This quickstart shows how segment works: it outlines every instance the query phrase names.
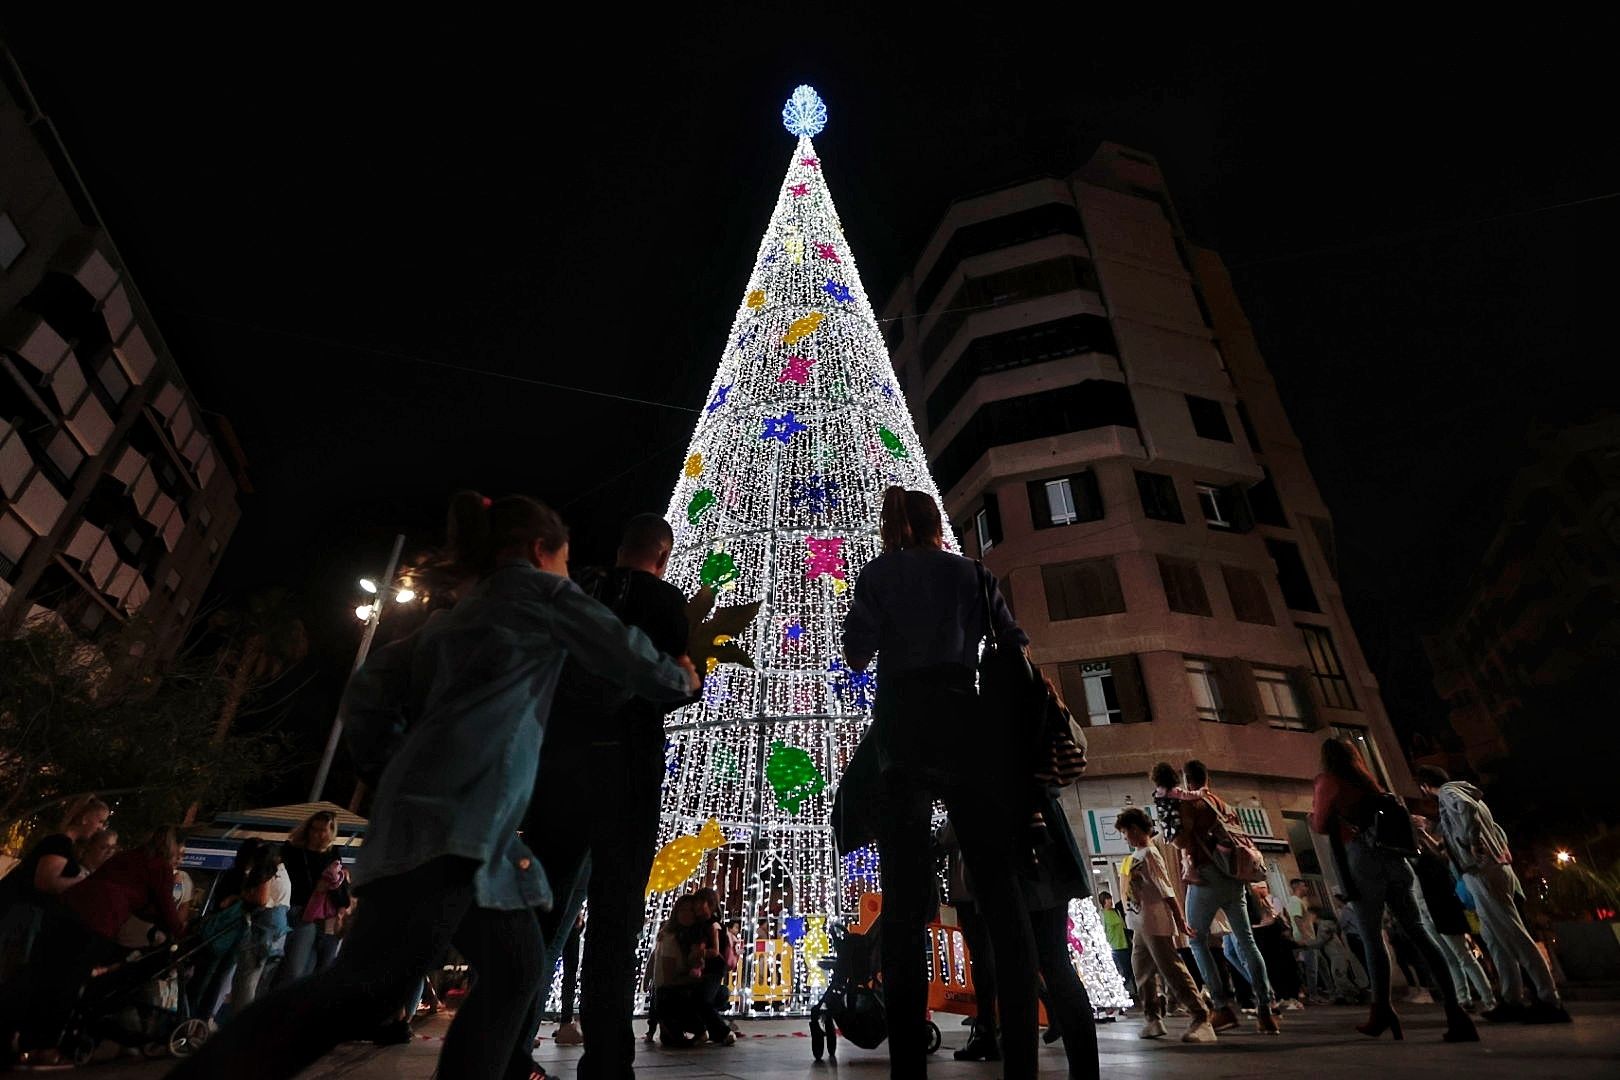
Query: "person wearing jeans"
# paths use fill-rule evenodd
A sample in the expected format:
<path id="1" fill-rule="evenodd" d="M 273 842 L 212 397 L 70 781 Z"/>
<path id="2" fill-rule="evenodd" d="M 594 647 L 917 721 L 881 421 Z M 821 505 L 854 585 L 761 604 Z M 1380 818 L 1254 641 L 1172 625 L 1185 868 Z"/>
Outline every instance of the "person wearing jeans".
<path id="1" fill-rule="evenodd" d="M 1184 824 L 1175 841 L 1188 857 L 1192 869 L 1186 892 L 1186 912 L 1192 950 L 1216 1010 L 1210 1021 L 1216 1032 L 1238 1026 L 1240 1021 L 1209 944 L 1210 929 L 1218 911 L 1225 913 L 1244 971 L 1248 973 L 1257 1004 L 1257 1027 L 1262 1033 L 1276 1035 L 1280 1030 L 1276 1012 L 1271 1008 L 1272 990 L 1266 963 L 1259 950 L 1247 912 L 1245 883 L 1223 872 L 1209 856 L 1207 838 L 1217 821 L 1231 817 L 1222 800 L 1208 789 L 1208 773 L 1202 762 L 1193 759 L 1184 765 L 1185 781 L 1194 798 L 1183 797 L 1180 808 Z"/>
<path id="2" fill-rule="evenodd" d="M 1548 962 L 1527 930 L 1514 899 L 1524 894 L 1512 867 L 1512 855 L 1505 832 L 1496 822 L 1479 789 L 1468 782 L 1452 781 L 1442 769 L 1424 765 L 1415 772 L 1422 792 L 1438 800 L 1438 822 L 1446 848 L 1466 883 L 1500 982 L 1501 1004 L 1483 1015 L 1491 1021 L 1518 1020 L 1535 1023 L 1567 1023 L 1571 1019 L 1563 1006 Z M 1535 1002 L 1525 1005 L 1522 969 L 1529 972 L 1535 991 Z"/>
<path id="3" fill-rule="evenodd" d="M 567 579 L 567 528 L 551 509 L 534 500 L 514 496 L 492 501 L 469 491 L 452 501 L 446 562 L 460 596 L 452 610 L 435 612 L 418 632 L 375 651 L 351 682 L 342 711 L 358 773 L 377 790 L 366 841 L 353 874 L 362 907 L 333 966 L 259 1000 L 175 1070 L 174 1077 L 288 1078 L 311 1065 L 347 1035 L 376 1030 L 400 1009 L 452 944 L 471 964 L 477 978 L 445 1037 L 438 1066 L 442 1077 L 529 1079 L 535 1068 L 527 1046 L 518 1044 L 540 984 L 544 949 L 535 909 L 552 903 L 546 875 L 518 832 L 530 799 L 554 690 L 565 659 L 574 658 L 591 671 L 651 700 L 682 701 L 700 685 L 690 661 L 671 660 Z"/>

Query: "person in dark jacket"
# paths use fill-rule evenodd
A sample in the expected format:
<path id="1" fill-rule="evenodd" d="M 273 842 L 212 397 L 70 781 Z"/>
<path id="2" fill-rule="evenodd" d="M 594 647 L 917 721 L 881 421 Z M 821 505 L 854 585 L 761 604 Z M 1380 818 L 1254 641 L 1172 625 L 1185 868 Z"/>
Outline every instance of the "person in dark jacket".
<path id="1" fill-rule="evenodd" d="M 988 729 L 980 713 L 975 678 L 980 642 L 993 627 L 999 641 L 1012 647 L 1028 644 L 988 573 L 980 565 L 943 550 L 943 526 L 937 502 L 926 493 L 890 488 L 885 494 L 881 522 L 884 552 L 861 569 L 844 627 L 843 652 L 850 669 L 863 671 L 881 654 L 874 723 L 866 738 L 875 740 L 879 770 L 874 793 L 884 906 L 882 955 L 892 1077 L 909 1080 L 926 1074 L 926 924 L 933 897 L 930 816 L 934 799 L 945 801 L 976 886 L 975 896 L 987 923 L 998 966 L 1004 1073 L 1008 1080 L 1033 1080 L 1036 1074 L 1036 945 L 1024 899 L 1017 887 L 1015 853 L 1006 839 L 1028 825 L 1027 779 L 1008 758 L 1006 732 Z"/>
<path id="2" fill-rule="evenodd" d="M 63 894 L 61 909 L 48 916 L 32 961 L 0 989 L 0 1027 L 8 1028 L 5 1043 L 19 1051 L 18 1064 L 31 1067 L 52 1066 L 59 1060 L 57 1047 L 65 1023 L 81 988 L 96 968 L 117 962 L 130 951 L 116 940 L 119 931 L 132 916 L 139 915 L 156 923 L 173 940 L 180 938 L 183 928 L 173 900 L 174 875 L 182 849 L 173 829 L 162 829 L 140 847 L 117 854 L 81 884 Z"/>
<path id="3" fill-rule="evenodd" d="M 524 831 L 556 893 L 555 906 L 539 918 L 548 949 L 534 1027 L 548 995 L 551 973 L 583 905 L 588 901 L 590 916 L 579 966 L 580 1015 L 584 1022 L 585 1050 L 578 1067 L 581 1078 L 630 1076 L 634 1057 L 633 1015 L 636 940 L 644 921 L 643 895 L 657 845 L 661 789 L 664 773 L 664 717 L 675 702 L 636 698 L 624 703 L 597 677 L 572 661 L 564 667 L 548 726 Z M 607 606 L 625 625 L 642 631 L 660 653 L 672 659 L 686 655 L 689 632 L 685 595 L 663 579 L 675 538 L 664 518 L 647 512 L 626 522 L 613 568 L 580 573 L 580 588 Z"/>
<path id="4" fill-rule="evenodd" d="M 1420 849 L 1414 865 L 1423 901 L 1420 911 L 1426 926 L 1442 945 L 1459 999 L 1466 1010 L 1472 1013 L 1494 1001 L 1494 992 L 1482 965 L 1469 944 L 1470 929 L 1466 916 L 1466 910 L 1456 890 L 1458 880 L 1447 857 L 1443 842 L 1428 831 L 1428 822 L 1414 817 Z"/>
<path id="5" fill-rule="evenodd" d="M 27 964 L 47 911 L 54 908 L 59 895 L 83 881 L 89 872 L 79 861 L 79 845 L 103 830 L 110 814 L 107 804 L 96 796 L 88 795 L 72 801 L 66 809 L 59 830 L 35 840 L 16 867 L 0 881 L 0 981 L 4 981 Z"/>
<path id="6" fill-rule="evenodd" d="M 419 632 L 374 652 L 352 681 L 342 706 L 351 750 L 363 780 L 376 782 L 371 819 L 353 874 L 362 908 L 333 967 L 257 1001 L 175 1071 L 175 1077 L 281 1078 L 296 1075 L 354 1031 L 372 1032 L 411 998 L 422 978 L 454 944 L 478 976 L 443 1041 L 438 1069 L 444 1077 L 531 1076 L 531 1056 L 515 1051 L 539 986 L 544 948 L 534 910 L 552 903 L 545 875 L 519 832 L 533 789 L 535 769 L 558 676 L 569 656 L 622 683 L 624 694 L 683 701 L 699 684 L 691 665 L 668 658 L 567 579 L 568 534 L 560 518 L 541 502 L 516 496 L 493 500 L 465 491 L 452 500 L 447 559 L 472 583 L 452 610 L 435 614 Z"/>
<path id="7" fill-rule="evenodd" d="M 276 978 L 278 988 L 311 974 L 316 967 L 324 919 L 305 917 L 316 895 L 330 891 L 329 870 L 341 855 L 333 846 L 336 838 L 336 814 L 330 811 L 317 811 L 308 817 L 290 833 L 282 846 L 281 857 L 291 885 L 288 919 L 291 929 L 286 939 L 284 956 Z"/>

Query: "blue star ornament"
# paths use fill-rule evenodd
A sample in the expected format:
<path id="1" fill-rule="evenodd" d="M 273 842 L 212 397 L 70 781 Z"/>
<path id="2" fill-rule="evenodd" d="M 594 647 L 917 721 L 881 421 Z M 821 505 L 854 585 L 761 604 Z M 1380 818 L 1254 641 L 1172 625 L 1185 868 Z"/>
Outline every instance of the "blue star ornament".
<path id="1" fill-rule="evenodd" d="M 834 693 L 845 705 L 861 710 L 871 709 L 875 699 L 875 673 L 871 670 L 859 671 L 849 668 L 842 660 L 834 658 L 828 665 L 828 678 Z"/>
<path id="2" fill-rule="evenodd" d="M 786 129 L 796 136 L 816 136 L 824 130 L 827 120 L 827 107 L 813 87 L 802 84 L 795 88 L 782 110 L 782 121 Z"/>
<path id="3" fill-rule="evenodd" d="M 829 279 L 822 289 L 835 300 L 841 303 L 849 303 L 852 299 L 852 293 L 846 285 Z"/>
<path id="4" fill-rule="evenodd" d="M 792 410 L 788 410 L 781 417 L 767 417 L 763 419 L 762 440 L 775 439 L 786 445 L 795 433 L 807 430 L 807 426 L 798 419 Z"/>
<path id="5" fill-rule="evenodd" d="M 713 398 L 706 407 L 706 413 L 711 414 L 726 404 L 730 392 L 734 388 L 734 384 L 728 384 L 718 388 Z"/>
<path id="6" fill-rule="evenodd" d="M 838 480 L 829 478 L 823 480 L 819 473 L 812 473 L 808 477 L 794 480 L 790 488 L 790 502 L 795 508 L 804 507 L 809 509 L 811 513 L 819 515 L 836 508 L 840 505 Z"/>

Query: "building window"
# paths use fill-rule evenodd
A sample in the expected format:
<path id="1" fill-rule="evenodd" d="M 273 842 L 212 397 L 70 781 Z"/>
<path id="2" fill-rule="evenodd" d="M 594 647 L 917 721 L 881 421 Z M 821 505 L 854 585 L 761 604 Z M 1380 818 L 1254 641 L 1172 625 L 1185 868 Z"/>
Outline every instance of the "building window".
<path id="1" fill-rule="evenodd" d="M 1195 432 L 1199 437 L 1230 443 L 1234 441 L 1233 436 L 1222 405 L 1217 401 L 1193 395 L 1185 395 L 1185 397 Z"/>
<path id="2" fill-rule="evenodd" d="M 1359 750 L 1367 764 L 1385 790 L 1394 790 L 1391 779 L 1375 744 L 1364 728 L 1346 725 L 1333 725 L 1329 730 L 1333 737 L 1347 740 Z"/>
<path id="3" fill-rule="evenodd" d="M 1028 482 L 1032 519 L 1037 529 L 1103 519 L 1104 513 L 1099 486 L 1094 472 L 1088 470 L 1075 476 Z"/>
<path id="4" fill-rule="evenodd" d="M 1302 515 L 1302 520 L 1308 524 L 1317 541 L 1318 547 L 1331 574 L 1337 577 L 1337 565 L 1336 544 L 1331 521 L 1326 518 Z M 1620 545 L 1620 531 L 1612 537 Z"/>
<path id="5" fill-rule="evenodd" d="M 1264 625 L 1275 625 L 1275 619 L 1260 575 L 1248 569 L 1222 565 L 1222 572 L 1235 617 L 1239 621 Z"/>
<path id="6" fill-rule="evenodd" d="M 1211 661 L 1188 658 L 1185 663 L 1196 711 L 1200 719 L 1213 722 L 1227 721 L 1229 717 L 1224 707 L 1215 665 Z"/>
<path id="7" fill-rule="evenodd" d="M 1166 475 L 1137 471 L 1135 475 L 1144 513 L 1148 518 L 1182 524 L 1184 520 L 1172 477 Z"/>
<path id="8" fill-rule="evenodd" d="M 1275 564 L 1279 582 L 1286 606 L 1291 610 L 1320 612 L 1320 608 L 1297 544 L 1267 537 L 1265 545 Z"/>
<path id="9" fill-rule="evenodd" d="M 9 213 L 0 212 L 0 271 L 8 271 L 27 249 L 27 243 Z"/>
<path id="10" fill-rule="evenodd" d="M 205 532 L 211 527 L 213 519 L 213 515 L 207 507 L 202 507 L 198 513 L 198 519 L 202 530 Z"/>
<path id="11" fill-rule="evenodd" d="M 975 537 L 981 554 L 987 552 L 1003 538 L 997 498 L 993 493 L 986 493 L 983 506 L 974 516 L 973 520 Z"/>
<path id="12" fill-rule="evenodd" d="M 925 415 L 929 428 L 937 427 L 960 401 L 971 386 L 979 377 L 1058 359 L 1097 352 L 1113 355 L 1117 351 L 1109 321 L 1103 316 L 1085 313 L 976 338 L 969 343 L 926 399 Z"/>
<path id="13" fill-rule="evenodd" d="M 1067 255 L 1037 262 L 1022 264 L 975 278 L 966 278 L 955 292 L 946 308 L 942 310 L 921 344 L 919 356 L 925 372 L 931 370 L 954 340 L 968 318 L 977 311 L 1077 289 L 1097 291 L 1097 279 L 1090 261 L 1084 258 Z"/>
<path id="14" fill-rule="evenodd" d="M 1288 672 L 1276 669 L 1255 667 L 1253 671 L 1260 705 L 1260 713 L 1271 727 L 1288 730 L 1306 730 L 1307 726 Z"/>
<path id="15" fill-rule="evenodd" d="M 1041 567 L 1050 621 L 1057 621 L 1120 613 L 1126 610 L 1113 557 L 1106 557 L 1067 563 L 1051 564 Z"/>
<path id="16" fill-rule="evenodd" d="M 1236 410 L 1249 447 L 1255 453 L 1261 453 L 1261 445 L 1245 402 L 1239 400 L 1236 404 Z"/>
<path id="17" fill-rule="evenodd" d="M 1323 627 L 1300 624 L 1299 628 L 1303 636 L 1310 659 L 1313 678 L 1323 702 L 1330 707 L 1353 710 L 1356 706 L 1349 682 L 1345 675 L 1329 630 Z"/>
<path id="18" fill-rule="evenodd" d="M 1076 717 L 1086 726 L 1148 722 L 1151 718 L 1145 686 L 1137 658 L 1133 656 L 1064 663 L 1056 666 L 1055 681 L 1064 700 Z"/>
<path id="19" fill-rule="evenodd" d="M 1247 499 L 1255 520 L 1265 524 L 1287 528 L 1289 523 L 1279 497 L 1274 479 L 1267 468 L 1262 467 L 1264 478 L 1248 490 Z"/>
<path id="20" fill-rule="evenodd" d="M 956 230 L 945 246 L 932 269 L 917 290 L 916 307 L 919 315 L 930 308 L 960 262 L 970 257 L 1054 234 L 1084 235 L 1077 209 L 1069 203 L 1049 203 L 965 226 Z"/>
<path id="21" fill-rule="evenodd" d="M 1171 611 L 1211 617 L 1212 611 L 1198 565 L 1190 561 L 1159 556 L 1158 562 L 1164 589 Z"/>
<path id="22" fill-rule="evenodd" d="M 1247 532 L 1252 528 L 1252 520 L 1246 498 L 1241 488 L 1234 486 L 1219 486 L 1211 484 L 1200 483 L 1195 485 L 1200 506 L 1207 525 L 1212 528 L 1224 531 Z"/>

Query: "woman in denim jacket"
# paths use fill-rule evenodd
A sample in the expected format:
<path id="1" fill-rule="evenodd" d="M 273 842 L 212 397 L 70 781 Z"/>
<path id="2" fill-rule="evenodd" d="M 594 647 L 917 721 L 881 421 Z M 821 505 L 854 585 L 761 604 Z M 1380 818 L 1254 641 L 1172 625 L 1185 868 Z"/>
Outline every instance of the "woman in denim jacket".
<path id="1" fill-rule="evenodd" d="M 517 832 L 529 799 L 556 679 L 566 657 L 615 682 L 625 694 L 674 703 L 688 699 L 700 682 L 689 661 L 673 662 L 567 579 L 567 528 L 553 511 L 537 501 L 516 496 L 493 500 L 462 492 L 451 503 L 447 559 L 467 586 L 453 609 L 434 614 L 420 631 L 375 653 L 352 682 L 343 707 L 350 745 L 362 777 L 376 782 L 371 822 L 352 875 L 362 908 L 334 967 L 260 1000 L 175 1072 L 174 1076 L 291 1077 L 355 1031 L 370 1032 L 397 1011 L 453 942 L 479 976 L 445 1039 L 438 1072 L 445 1077 L 529 1076 L 532 1063 L 513 1051 L 540 979 L 542 943 L 534 908 L 550 904 L 550 891 L 539 865 Z"/>

